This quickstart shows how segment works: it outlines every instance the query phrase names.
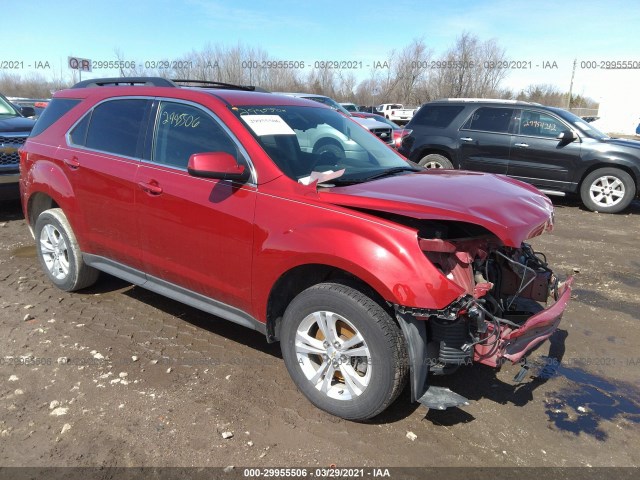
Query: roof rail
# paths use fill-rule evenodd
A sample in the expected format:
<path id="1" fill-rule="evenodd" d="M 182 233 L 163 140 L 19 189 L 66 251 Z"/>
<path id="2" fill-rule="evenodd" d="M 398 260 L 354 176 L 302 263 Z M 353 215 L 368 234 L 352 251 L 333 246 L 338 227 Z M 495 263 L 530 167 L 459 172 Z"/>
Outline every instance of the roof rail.
<path id="1" fill-rule="evenodd" d="M 173 82 L 177 84 L 196 84 L 196 86 L 211 87 L 223 89 L 237 90 L 254 91 L 270 93 L 268 91 L 263 89 L 259 87 L 248 85 L 239 85 L 215 81 L 201 80 L 179 79 L 172 79 Z"/>
<path id="2" fill-rule="evenodd" d="M 170 80 L 159 77 L 118 77 L 114 78 L 97 78 L 78 82 L 71 88 L 84 88 L 108 86 L 145 86 L 168 87 L 177 87 L 177 85 Z"/>
<path id="3" fill-rule="evenodd" d="M 542 104 L 531 102 L 523 101 L 521 100 L 503 99 L 477 98 L 441 98 L 434 101 L 439 102 L 464 102 L 473 103 L 471 102 L 480 103 L 500 103 L 504 104 L 527 105 L 533 105 L 542 106 Z"/>

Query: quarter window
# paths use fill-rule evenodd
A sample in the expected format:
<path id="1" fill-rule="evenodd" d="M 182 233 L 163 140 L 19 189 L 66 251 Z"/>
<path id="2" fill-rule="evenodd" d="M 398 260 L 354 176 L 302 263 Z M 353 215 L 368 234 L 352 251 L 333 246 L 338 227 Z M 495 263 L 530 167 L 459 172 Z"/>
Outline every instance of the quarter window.
<path id="1" fill-rule="evenodd" d="M 138 145 L 144 132 L 145 116 L 148 100 L 138 99 L 120 99 L 106 102 L 99 105 L 93 110 L 87 132 L 85 146 L 89 148 L 123 156 L 136 157 Z M 72 137 L 76 134 L 74 129 Z"/>
<path id="2" fill-rule="evenodd" d="M 528 110 L 523 110 L 519 123 L 520 127 L 519 133 L 522 135 L 555 138 L 561 133 L 569 128 L 555 118 L 544 113 Z"/>
<path id="3" fill-rule="evenodd" d="M 453 120 L 464 108 L 464 106 L 459 106 L 447 105 L 445 106 L 424 106 L 417 112 L 412 121 L 412 125 L 417 125 L 431 127 L 444 128 L 448 127 Z"/>
<path id="4" fill-rule="evenodd" d="M 190 156 L 195 153 L 214 152 L 226 152 L 238 159 L 239 155 L 237 146 L 218 123 L 208 114 L 202 110 L 186 104 L 164 101 L 160 103 L 156 124 L 156 133 L 153 151 L 153 161 L 159 163 L 175 167 L 186 169 Z"/>
<path id="5" fill-rule="evenodd" d="M 474 130 L 499 133 L 509 133 L 511 121 L 513 115 L 514 109 L 510 108 L 504 108 L 482 107 L 475 111 L 462 128 L 465 130 Z"/>

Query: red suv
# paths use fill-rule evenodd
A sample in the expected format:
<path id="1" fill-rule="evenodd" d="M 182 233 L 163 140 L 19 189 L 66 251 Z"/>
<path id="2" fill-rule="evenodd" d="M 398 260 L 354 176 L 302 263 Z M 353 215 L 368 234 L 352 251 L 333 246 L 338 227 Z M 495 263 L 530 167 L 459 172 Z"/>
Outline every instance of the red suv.
<path id="1" fill-rule="evenodd" d="M 507 360 L 517 362 L 555 331 L 570 296 L 570 281 L 559 282 L 544 258 L 523 241 L 553 228 L 553 210 L 550 201 L 535 188 L 506 177 L 476 172 L 427 170 L 406 160 L 360 125 L 317 102 L 255 91 L 251 88 L 214 83 L 191 87 L 158 78 L 122 78 L 86 81 L 56 94 L 21 151 L 21 191 L 23 210 L 36 241 L 38 256 L 46 275 L 60 288 L 69 292 L 91 286 L 102 271 L 214 314 L 211 321 L 222 318 L 264 333 L 268 342 L 280 341 L 284 361 L 295 384 L 315 406 L 347 419 L 368 419 L 385 410 L 410 380 L 412 398 L 434 409 L 467 403 L 465 398 L 429 382 L 430 375 L 448 373 L 473 361 L 496 366 Z M 341 149 L 313 149 L 324 137 L 341 140 Z"/>

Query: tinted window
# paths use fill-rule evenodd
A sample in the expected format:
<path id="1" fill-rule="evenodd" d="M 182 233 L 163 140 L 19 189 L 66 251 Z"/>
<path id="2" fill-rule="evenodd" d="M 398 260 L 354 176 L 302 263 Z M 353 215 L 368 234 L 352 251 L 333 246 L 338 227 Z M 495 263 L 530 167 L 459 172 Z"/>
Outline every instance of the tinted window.
<path id="1" fill-rule="evenodd" d="M 82 119 L 71 131 L 69 135 L 70 143 L 76 145 L 81 146 L 85 146 L 88 127 L 91 117 L 91 113 L 89 113 L 82 118 Z"/>
<path id="2" fill-rule="evenodd" d="M 38 118 L 34 127 L 32 130 L 31 135 L 33 137 L 40 134 L 59 119 L 80 102 L 80 100 L 74 99 L 53 99 Z"/>
<path id="3" fill-rule="evenodd" d="M 510 108 L 503 108 L 483 107 L 476 110 L 463 126 L 463 129 L 475 130 L 500 133 L 508 133 L 510 130 L 510 124 L 514 109 Z"/>
<path id="4" fill-rule="evenodd" d="M 520 128 L 519 133 L 523 135 L 556 138 L 561 133 L 569 128 L 557 119 L 545 113 L 528 110 L 523 110 L 521 116 L 519 123 Z"/>
<path id="5" fill-rule="evenodd" d="M 138 144 L 144 123 L 146 108 L 149 101 L 141 99 L 121 99 L 109 101 L 97 106 L 93 111 L 86 138 L 86 147 L 111 153 L 135 158 Z"/>
<path id="6" fill-rule="evenodd" d="M 223 129 L 210 115 L 199 109 L 185 104 L 169 102 L 161 102 L 158 113 L 155 139 L 152 159 L 156 162 L 186 169 L 189 158 L 193 153 L 214 152 L 226 152 L 239 159 L 238 150 L 235 144 Z"/>
<path id="7" fill-rule="evenodd" d="M 432 105 L 425 105 L 419 110 L 413 118 L 412 123 L 414 125 L 443 128 L 448 127 L 456 116 L 464 109 L 464 106 L 444 105 L 440 106 Z"/>

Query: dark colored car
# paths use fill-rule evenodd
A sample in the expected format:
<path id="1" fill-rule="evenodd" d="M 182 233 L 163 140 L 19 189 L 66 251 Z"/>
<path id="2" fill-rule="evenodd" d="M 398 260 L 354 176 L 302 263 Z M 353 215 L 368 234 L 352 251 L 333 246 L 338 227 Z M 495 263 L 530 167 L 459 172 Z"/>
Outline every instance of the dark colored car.
<path id="1" fill-rule="evenodd" d="M 57 92 L 21 151 L 21 190 L 23 211 L 36 241 L 37 256 L 49 280 L 64 291 L 75 291 L 94 284 L 99 270 L 213 314 L 212 322 L 224 319 L 263 333 L 269 342 L 279 341 L 286 366 L 297 387 L 315 406 L 347 419 L 364 419 L 377 415 L 392 403 L 409 379 L 413 400 L 438 409 L 465 404 L 467 399 L 429 382 L 430 375 L 444 374 L 474 362 L 495 366 L 520 360 L 556 330 L 570 297 L 571 281 L 561 282 L 525 241 L 553 227 L 553 207 L 549 199 L 527 184 L 491 174 L 427 170 L 409 162 L 356 122 L 319 102 L 254 91 L 247 87 L 212 84 L 209 88 L 185 88 L 162 78 L 141 78 L 87 80 L 68 90 Z M 327 150 L 313 151 L 311 140 L 325 135 L 341 139 L 343 157 Z"/>
<path id="2" fill-rule="evenodd" d="M 17 107 L 10 102 L 7 98 L 0 94 L 0 199 L 5 199 L 14 197 L 18 197 L 19 163 L 19 157 L 18 150 L 24 143 L 31 131 L 35 123 L 34 120 L 24 117 L 34 113 L 32 108 L 26 107 Z"/>
<path id="3" fill-rule="evenodd" d="M 421 165 L 431 168 L 453 168 L 503 174 L 532 184 L 549 195 L 579 194 L 582 201 L 588 209 L 605 213 L 615 213 L 624 210 L 636 196 L 640 179 L 640 141 L 609 138 L 584 120 L 565 110 L 526 102 L 470 99 L 447 99 L 424 104 L 407 126 L 413 132 L 404 138 L 399 152 Z"/>

